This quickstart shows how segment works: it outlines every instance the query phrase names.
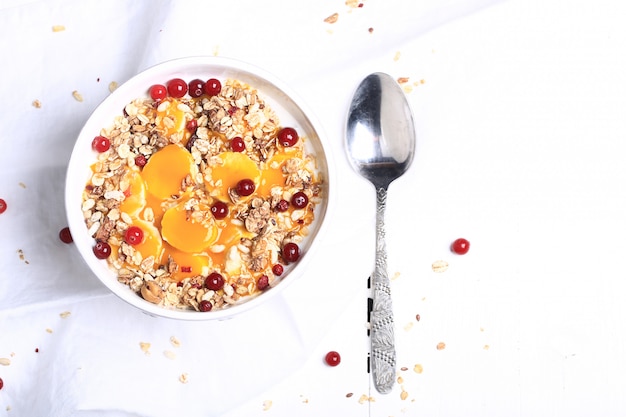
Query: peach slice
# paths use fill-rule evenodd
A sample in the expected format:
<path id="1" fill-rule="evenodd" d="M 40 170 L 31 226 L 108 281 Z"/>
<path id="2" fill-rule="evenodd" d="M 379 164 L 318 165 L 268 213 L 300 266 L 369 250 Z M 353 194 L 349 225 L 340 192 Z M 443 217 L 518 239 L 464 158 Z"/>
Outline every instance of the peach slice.
<path id="1" fill-rule="evenodd" d="M 133 219 L 133 224 L 131 225 L 141 228 L 144 234 L 144 237 L 142 242 L 133 246 L 135 250 L 141 253 L 141 254 L 144 259 L 154 255 L 156 262 L 159 262 L 163 253 L 163 242 L 157 228 L 152 223 L 139 219 Z"/>
<path id="2" fill-rule="evenodd" d="M 186 207 L 187 202 L 184 201 L 170 208 L 165 212 L 161 221 L 161 233 L 164 240 L 177 249 L 183 252 L 192 253 L 202 252 L 204 250 L 216 241 L 218 236 L 218 228 L 215 223 L 209 207 L 203 204 L 199 204 L 196 210 L 187 210 Z"/>
<path id="3" fill-rule="evenodd" d="M 211 167 L 211 183 L 206 185 L 213 188 L 211 195 L 223 201 L 229 201 L 228 190 L 235 187 L 240 180 L 245 179 L 249 179 L 253 181 L 258 188 L 260 176 L 260 171 L 255 162 L 249 158 L 246 154 L 237 152 L 223 152 L 217 156 L 219 159 L 218 163 Z"/>
<path id="4" fill-rule="evenodd" d="M 120 211 L 124 212 L 133 217 L 137 217 L 147 204 L 146 199 L 146 186 L 139 172 L 134 170 L 133 170 L 126 173 L 122 181 L 128 183 L 128 187 L 123 191 L 126 197 L 120 206 Z"/>
<path id="5" fill-rule="evenodd" d="M 266 197 L 271 194 L 271 187 L 278 186 L 284 187 L 286 175 L 283 173 L 282 168 L 285 161 L 291 158 L 297 157 L 301 157 L 301 152 L 299 149 L 295 150 L 291 150 L 292 148 L 289 150 L 282 151 L 284 152 L 274 154 L 266 163 L 266 168 L 261 173 L 260 183 L 258 189 L 259 195 Z"/>
<path id="6" fill-rule="evenodd" d="M 178 266 L 178 269 L 172 273 L 172 277 L 177 281 L 180 281 L 186 278 L 200 275 L 205 276 L 209 274 L 212 263 L 211 259 L 208 255 L 200 253 L 190 253 L 184 252 L 172 247 L 165 249 L 164 258 L 165 261 L 170 256 Z"/>
<path id="7" fill-rule="evenodd" d="M 167 199 L 179 194 L 181 190 L 181 185 L 184 178 L 192 173 L 194 165 L 194 160 L 190 153 L 184 148 L 176 144 L 171 144 L 164 147 L 150 157 L 141 174 L 146 184 L 147 191 L 154 196 L 160 199 Z"/>

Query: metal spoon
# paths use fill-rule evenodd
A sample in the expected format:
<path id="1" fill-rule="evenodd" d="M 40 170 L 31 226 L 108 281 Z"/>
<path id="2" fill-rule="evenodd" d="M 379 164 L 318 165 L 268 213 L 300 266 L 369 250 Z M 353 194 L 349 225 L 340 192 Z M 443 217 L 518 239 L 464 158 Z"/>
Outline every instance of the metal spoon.
<path id="1" fill-rule="evenodd" d="M 395 377 L 396 355 L 394 344 L 394 325 L 389 280 L 387 270 L 387 253 L 385 239 L 385 225 L 384 218 L 388 188 L 391 182 L 403 175 L 410 165 L 413 159 L 416 141 L 413 117 L 404 92 L 393 78 L 383 73 L 373 73 L 365 78 L 356 89 L 348 114 L 346 133 L 346 141 L 347 153 L 354 169 L 373 184 L 376 190 L 377 203 L 376 222 L 376 253 L 375 268 L 371 280 L 373 302 L 370 317 L 371 351 L 371 365 L 375 387 L 381 394 L 391 392 Z"/>

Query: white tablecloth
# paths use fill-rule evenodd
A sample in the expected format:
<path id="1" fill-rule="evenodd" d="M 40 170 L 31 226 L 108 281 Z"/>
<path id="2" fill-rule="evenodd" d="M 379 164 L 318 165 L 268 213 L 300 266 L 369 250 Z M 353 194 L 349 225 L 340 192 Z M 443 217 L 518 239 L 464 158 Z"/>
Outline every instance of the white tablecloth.
<path id="1" fill-rule="evenodd" d="M 0 112 L 0 196 L 9 206 L 0 221 L 0 416 L 281 416 L 337 415 L 350 416 L 618 416 L 626 413 L 623 391 L 626 381 L 622 258 L 626 248 L 626 163 L 626 11 L 619 1 L 461 0 L 392 1 L 226 2 L 185 1 L 5 0 L 0 4 L 0 54 L 2 65 Z M 75 137 L 92 110 L 108 95 L 110 82 L 121 84 L 139 71 L 165 60 L 192 55 L 214 55 L 246 60 L 281 77 L 309 104 L 326 129 L 336 170 L 339 193 L 330 229 L 306 274 L 267 305 L 225 322 L 188 323 L 149 317 L 111 295 L 89 272 L 73 246 L 61 243 L 57 232 L 67 224 L 63 202 L 65 171 Z M 343 131 L 350 97 L 362 78 L 379 70 L 401 79 L 417 122 L 417 152 L 412 168 L 389 188 L 387 216 L 387 238 L 398 351 L 398 379 L 391 394 L 381 395 L 372 388 L 367 370 L 366 280 L 373 268 L 375 203 L 373 188 L 352 171 L 343 152 Z M 459 236 L 471 240 L 471 249 L 464 257 L 450 253 L 449 244 Z M 330 349 L 340 352 L 343 362 L 333 369 L 322 362 Z M 445 273 L 432 270 L 436 260 L 449 264 Z M 336 12 L 336 23 L 324 22 Z"/>

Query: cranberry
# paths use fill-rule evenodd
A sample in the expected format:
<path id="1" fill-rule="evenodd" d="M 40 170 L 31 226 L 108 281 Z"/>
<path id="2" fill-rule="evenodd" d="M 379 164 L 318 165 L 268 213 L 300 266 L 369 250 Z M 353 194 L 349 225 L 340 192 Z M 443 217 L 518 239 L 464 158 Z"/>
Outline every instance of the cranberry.
<path id="1" fill-rule="evenodd" d="M 289 202 L 286 200 L 282 199 L 277 203 L 276 208 L 276 210 L 280 212 L 284 212 L 288 210 L 289 208 Z"/>
<path id="2" fill-rule="evenodd" d="M 221 201 L 216 201 L 211 207 L 211 211 L 215 219 L 222 219 L 228 216 L 228 208 L 227 204 Z"/>
<path id="3" fill-rule="evenodd" d="M 236 188 L 237 193 L 241 196 L 247 196 L 251 195 L 254 191 L 255 189 L 255 185 L 253 181 L 249 179 L 242 179 L 237 183 Z"/>
<path id="4" fill-rule="evenodd" d="M 283 259 L 288 263 L 295 262 L 300 258 L 299 248 L 297 244 L 292 242 L 287 242 L 283 247 L 282 251 L 282 255 Z"/>
<path id="5" fill-rule="evenodd" d="M 102 153 L 110 149 L 110 140 L 107 138 L 103 136 L 96 136 L 92 141 L 92 149 L 100 153 Z"/>
<path id="6" fill-rule="evenodd" d="M 61 241 L 67 244 L 69 244 L 73 242 L 73 238 L 70 231 L 69 227 L 65 227 L 61 229 L 59 233 L 59 237 Z"/>
<path id="7" fill-rule="evenodd" d="M 2 379 L 1 377 L 0 380 L 0 389 L 2 389 L 4 384 L 3 380 Z"/>
<path id="8" fill-rule="evenodd" d="M 210 301 L 206 300 L 201 300 L 199 304 L 199 310 L 203 312 L 207 312 L 211 311 L 212 307 L 212 305 Z"/>
<path id="9" fill-rule="evenodd" d="M 216 291 L 217 291 L 223 288 L 225 282 L 223 276 L 217 272 L 213 272 L 206 278 L 204 283 L 205 287 L 211 290 Z"/>
<path id="10" fill-rule="evenodd" d="M 195 79 L 191 81 L 190 81 L 188 85 L 189 95 L 194 98 L 201 97 L 204 93 L 204 81 L 203 81 L 199 79 Z"/>
<path id="11" fill-rule="evenodd" d="M 459 238 L 454 241 L 451 245 L 451 251 L 457 254 L 462 255 L 466 254 L 469 250 L 470 246 L 470 242 L 467 240 L 463 238 Z"/>
<path id="12" fill-rule="evenodd" d="M 111 254 L 112 249 L 110 245 L 106 242 L 102 241 L 97 241 L 94 247 L 93 246 L 93 251 L 95 255 L 98 259 L 104 259 L 108 258 Z"/>
<path id="13" fill-rule="evenodd" d="M 257 286 L 258 290 L 262 291 L 268 288 L 269 286 L 269 278 L 267 275 L 263 275 L 258 279 L 257 284 Z"/>
<path id="14" fill-rule="evenodd" d="M 5 200 L 4 199 L 0 199 L 0 214 L 1 214 L 5 212 L 7 208 L 7 204 Z"/>
<path id="15" fill-rule="evenodd" d="M 298 134 L 294 128 L 286 127 L 281 129 L 278 133 L 278 139 L 280 144 L 285 147 L 290 147 L 294 146 L 297 142 L 299 138 Z"/>
<path id="16" fill-rule="evenodd" d="M 198 123 L 196 119 L 190 119 L 186 125 L 186 128 L 189 132 L 194 133 L 195 133 L 198 127 Z"/>
<path id="17" fill-rule="evenodd" d="M 327 353 L 325 357 L 325 362 L 330 366 L 334 366 L 332 367 L 339 365 L 341 361 L 341 358 L 339 353 L 335 351 L 331 351 Z"/>
<path id="18" fill-rule="evenodd" d="M 184 96 L 188 91 L 188 87 L 187 83 L 183 80 L 179 78 L 175 78 L 170 80 L 167 84 L 167 90 L 170 96 L 174 98 L 180 98 Z"/>
<path id="19" fill-rule="evenodd" d="M 158 101 L 162 100 L 167 97 L 167 89 L 164 85 L 158 84 L 157 84 L 150 87 L 149 92 L 150 96 L 153 100 Z"/>
<path id="20" fill-rule="evenodd" d="M 210 78 L 204 85 L 204 89 L 205 93 L 209 96 L 214 96 L 218 95 L 221 91 L 222 86 L 220 81 L 214 78 Z"/>
<path id="21" fill-rule="evenodd" d="M 280 264 L 275 264 L 272 268 L 272 273 L 273 271 L 274 275 L 279 276 L 283 274 L 284 270 L 283 266 Z"/>
<path id="22" fill-rule="evenodd" d="M 141 168 L 145 166 L 147 162 L 147 158 L 143 155 L 139 155 L 135 157 L 135 165 Z"/>
<path id="23" fill-rule="evenodd" d="M 125 235 L 125 239 L 128 244 L 133 245 L 137 245 L 143 242 L 144 237 L 144 233 L 142 229 L 136 226 L 131 226 L 126 230 Z"/>
<path id="24" fill-rule="evenodd" d="M 240 137 L 235 137 L 231 140 L 230 145 L 232 151 L 237 152 L 243 152 L 245 149 L 245 144 L 244 140 Z"/>
<path id="25" fill-rule="evenodd" d="M 302 209 L 305 208 L 308 204 L 308 197 L 304 192 L 300 191 L 293 195 L 291 199 L 291 203 L 294 207 L 298 209 Z"/>

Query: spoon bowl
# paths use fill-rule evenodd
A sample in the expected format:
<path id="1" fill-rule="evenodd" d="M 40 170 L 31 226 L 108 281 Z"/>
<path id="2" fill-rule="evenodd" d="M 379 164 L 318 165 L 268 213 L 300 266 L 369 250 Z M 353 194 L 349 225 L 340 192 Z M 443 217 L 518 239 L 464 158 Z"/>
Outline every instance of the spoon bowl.
<path id="1" fill-rule="evenodd" d="M 370 314 L 371 366 L 375 388 L 381 393 L 389 393 L 392 389 L 395 377 L 396 357 L 394 342 L 394 323 L 389 280 L 387 270 L 387 255 L 385 239 L 385 223 L 384 218 L 388 187 L 396 179 L 405 173 L 411 164 L 414 156 L 416 139 L 412 113 L 403 91 L 393 78 L 383 73 L 373 73 L 365 78 L 356 89 L 348 114 L 346 130 L 346 148 L 349 160 L 356 171 L 373 184 L 376 190 L 377 211 L 376 216 L 376 252 L 375 267 L 369 284 L 373 288 Z"/>

